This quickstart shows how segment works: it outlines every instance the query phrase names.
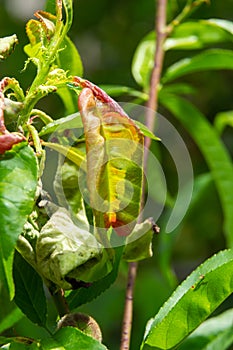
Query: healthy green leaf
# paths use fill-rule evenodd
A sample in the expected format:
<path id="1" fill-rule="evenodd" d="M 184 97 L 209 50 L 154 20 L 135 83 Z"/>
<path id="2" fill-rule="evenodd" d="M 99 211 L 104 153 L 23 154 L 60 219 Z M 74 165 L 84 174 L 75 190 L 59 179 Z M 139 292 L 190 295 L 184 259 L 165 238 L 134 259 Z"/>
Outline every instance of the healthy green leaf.
<path id="1" fill-rule="evenodd" d="M 134 120 L 135 123 L 140 130 L 142 134 L 146 137 L 150 138 L 157 141 L 161 141 L 161 139 L 157 137 L 149 130 L 147 126 L 140 122 L 136 120 Z"/>
<path id="2" fill-rule="evenodd" d="M 47 134 L 50 134 L 56 131 L 56 132 L 60 132 L 68 129 L 73 129 L 82 128 L 83 126 L 81 118 L 80 113 L 74 113 L 74 114 L 67 116 L 63 118 L 58 119 L 44 126 L 39 133 L 40 136 L 43 136 Z"/>
<path id="3" fill-rule="evenodd" d="M 154 235 L 153 226 L 153 220 L 154 219 L 150 218 L 141 223 L 142 224 L 137 224 L 134 229 L 131 233 L 126 239 L 126 242 L 123 254 L 123 258 L 128 262 L 137 261 L 152 257 L 153 253 L 152 248 L 152 240 Z"/>
<path id="4" fill-rule="evenodd" d="M 233 127 L 233 111 L 224 111 L 226 112 L 221 112 L 217 114 L 214 121 L 214 125 L 216 129 L 219 134 L 220 135 L 221 135 L 223 131 L 226 126 L 230 126 Z"/>
<path id="5" fill-rule="evenodd" d="M 105 91 L 105 92 L 111 96 L 115 97 L 123 95 L 128 95 L 130 96 L 139 98 L 143 100 L 143 101 L 147 101 L 148 99 L 148 94 L 146 94 L 140 91 L 134 89 L 130 87 L 117 85 L 102 85 L 99 87 Z"/>
<path id="6" fill-rule="evenodd" d="M 112 271 L 106 276 L 102 279 L 98 281 L 94 282 L 87 288 L 80 288 L 76 290 L 71 292 L 66 299 L 69 305 L 70 310 L 73 310 L 78 307 L 86 303 L 91 301 L 96 298 L 111 286 L 115 281 L 118 275 L 118 271 L 123 249 L 122 247 L 115 249 L 115 260 L 114 262 Z"/>
<path id="7" fill-rule="evenodd" d="M 62 0 L 64 9 L 65 9 L 66 18 L 65 21 L 65 27 L 66 33 L 68 32 L 72 24 L 73 18 L 73 0 Z"/>
<path id="8" fill-rule="evenodd" d="M 129 234 L 136 222 L 140 207 L 142 180 L 143 146 L 143 135 L 133 121 L 117 106 L 115 102 L 109 98 L 109 105 L 96 100 L 91 89 L 83 89 L 79 97 L 79 107 L 83 122 L 87 152 L 87 183 L 90 196 L 90 204 L 93 209 L 96 223 L 96 227 L 103 228 L 113 227 L 119 235 L 125 235 Z M 103 98 L 107 98 L 105 93 L 99 89 L 98 94 Z"/>
<path id="9" fill-rule="evenodd" d="M 6 276 L 11 294 L 13 297 L 13 284 L 11 274 L 12 271 L 13 255 L 14 248 L 18 237 L 22 231 L 28 215 L 29 215 L 32 210 L 37 183 L 37 162 L 33 150 L 23 142 L 16 145 L 9 151 L 0 156 L 0 225 L 1 229 L 0 242 L 0 253 L 5 271 Z"/>
<path id="10" fill-rule="evenodd" d="M 75 75 L 82 76 L 83 72 L 83 67 L 82 62 L 80 56 L 76 47 L 69 37 L 67 36 L 66 36 L 61 44 L 61 52 L 60 50 L 58 56 L 57 60 L 59 67 L 68 72 L 68 75 L 75 76 Z"/>
<path id="11" fill-rule="evenodd" d="M 195 56 L 190 58 L 186 58 L 179 61 L 174 64 L 167 69 L 162 79 L 162 82 L 165 83 L 181 77 L 184 75 L 201 71 L 208 70 L 229 69 L 233 69 L 233 52 L 229 50 L 217 49 L 211 49 L 203 52 Z"/>
<path id="12" fill-rule="evenodd" d="M 146 333 L 141 348 L 146 344 L 157 349 L 171 349 L 176 346 L 211 314 L 233 291 L 233 250 L 225 250 L 215 255 L 206 261 L 201 265 L 179 286 L 168 300 L 159 311 L 155 318 L 151 320 L 147 327 Z"/>
<path id="13" fill-rule="evenodd" d="M 233 174 L 233 169 L 230 155 L 217 135 L 214 129 L 205 118 L 200 111 L 187 101 L 176 95 L 161 93 L 160 95 L 161 103 L 175 115 L 189 132 L 201 150 L 211 171 L 218 191 L 224 214 L 224 229 L 228 246 L 229 247 L 233 247 L 233 218 L 232 214 L 233 210 L 233 204 L 232 200 L 233 196 L 233 188 L 232 184 Z"/>
<path id="14" fill-rule="evenodd" d="M 232 41 L 232 36 L 229 34 L 232 29 L 232 23 L 224 20 L 218 22 L 214 19 L 206 21 L 205 20 L 193 21 L 182 23 L 173 30 L 169 37 L 165 40 L 164 47 L 165 51 L 173 49 L 190 50 L 199 49 L 215 43 L 230 41 Z M 151 32 L 142 39 L 137 48 L 134 55 L 132 65 L 132 73 L 137 83 L 147 89 L 149 85 L 150 75 L 154 62 L 155 46 L 156 38 L 154 32 Z"/>
<path id="15" fill-rule="evenodd" d="M 16 323 L 23 317 L 23 314 L 20 309 L 16 307 L 7 315 L 6 314 L 4 318 L 0 323 L 0 334 L 4 332 L 6 330 L 10 328 Z"/>
<path id="16" fill-rule="evenodd" d="M 227 350 L 233 342 L 233 334 L 232 330 L 233 318 L 233 309 L 230 309 L 215 317 L 213 317 L 204 322 L 177 348 L 180 350 L 219 350 L 219 349 L 223 350 Z"/>
<path id="17" fill-rule="evenodd" d="M 43 287 L 43 282 L 41 278 L 37 273 L 22 257 L 17 251 L 14 259 L 14 268 L 13 273 L 15 285 L 15 291 L 16 291 L 14 300 L 17 305 L 28 318 L 33 322 L 39 325 L 45 327 L 46 323 L 47 313 L 47 307 L 46 300 Z"/>
<path id="18" fill-rule="evenodd" d="M 40 344 L 32 339 L 31 338 L 21 337 L 8 337 L 10 338 L 0 336 L 0 345 L 4 345 L 0 348 L 8 350 L 32 350 L 41 349 Z"/>
<path id="19" fill-rule="evenodd" d="M 222 19 L 216 18 L 218 19 L 212 18 L 214 19 L 210 19 L 206 20 L 206 22 L 223 29 L 228 32 L 232 35 L 233 35 L 233 22 Z"/>
<path id="20" fill-rule="evenodd" d="M 76 328 L 72 327 L 63 327 L 53 335 L 53 337 L 42 340 L 42 349 L 45 350 L 108 350 L 105 346 L 98 341 L 91 337 L 85 334 Z"/>

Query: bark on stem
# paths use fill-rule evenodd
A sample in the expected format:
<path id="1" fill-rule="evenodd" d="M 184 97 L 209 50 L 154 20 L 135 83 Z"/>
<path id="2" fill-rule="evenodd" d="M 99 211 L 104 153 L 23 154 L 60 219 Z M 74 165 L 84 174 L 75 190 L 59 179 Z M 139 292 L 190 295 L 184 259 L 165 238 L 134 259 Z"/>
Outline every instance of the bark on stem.
<path id="1" fill-rule="evenodd" d="M 146 125 L 152 132 L 155 124 L 155 114 L 157 110 L 158 104 L 158 93 L 159 85 L 163 63 L 164 54 L 163 45 L 167 34 L 166 29 L 166 14 L 167 0 L 157 0 L 157 6 L 155 26 L 156 36 L 156 47 L 154 61 L 154 66 L 152 72 L 151 78 L 149 98 L 147 106 Z M 124 314 L 123 321 L 122 332 L 121 345 L 120 350 L 129 350 L 130 344 L 131 332 L 133 313 L 133 300 L 134 288 L 137 272 L 138 263 L 129 263 L 128 275 L 128 279 L 126 293 Z M 146 173 L 149 150 L 151 142 L 151 138 L 145 138 L 144 165 L 144 173 Z M 142 195 L 141 208 L 143 207 L 145 198 L 145 188 L 143 185 L 143 191 Z"/>

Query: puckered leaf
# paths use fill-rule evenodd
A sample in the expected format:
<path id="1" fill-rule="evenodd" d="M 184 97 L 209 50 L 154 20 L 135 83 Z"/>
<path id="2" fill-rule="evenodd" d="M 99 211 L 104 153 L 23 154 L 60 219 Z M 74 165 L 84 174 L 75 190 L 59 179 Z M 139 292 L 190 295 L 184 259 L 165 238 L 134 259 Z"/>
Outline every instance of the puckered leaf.
<path id="1" fill-rule="evenodd" d="M 18 42 L 17 36 L 14 33 L 12 36 L 4 37 L 5 38 L 0 38 L 0 60 L 4 60 L 5 59 L 11 54 L 15 47 L 15 46 Z"/>
<path id="2" fill-rule="evenodd" d="M 87 84 L 88 88 L 83 89 L 79 97 L 79 107 L 83 122 L 86 140 L 87 158 L 87 181 L 90 198 L 90 204 L 93 210 L 97 227 L 106 228 L 113 227 L 119 235 L 125 235 L 129 234 L 135 224 L 139 213 L 142 181 L 143 141 L 143 135 L 133 121 L 124 112 L 118 104 L 114 101 L 102 90 L 88 82 L 81 81 L 82 86 Z"/>
<path id="3" fill-rule="evenodd" d="M 63 208 L 59 208 L 51 217 L 49 221 L 44 225 L 41 231 L 36 244 L 36 256 L 38 269 L 44 277 L 64 289 L 70 289 L 74 287 L 75 281 L 80 280 L 86 282 L 97 280 L 107 274 L 112 269 L 112 263 L 106 250 L 100 245 L 92 234 L 76 226 L 72 221 L 67 210 Z"/>

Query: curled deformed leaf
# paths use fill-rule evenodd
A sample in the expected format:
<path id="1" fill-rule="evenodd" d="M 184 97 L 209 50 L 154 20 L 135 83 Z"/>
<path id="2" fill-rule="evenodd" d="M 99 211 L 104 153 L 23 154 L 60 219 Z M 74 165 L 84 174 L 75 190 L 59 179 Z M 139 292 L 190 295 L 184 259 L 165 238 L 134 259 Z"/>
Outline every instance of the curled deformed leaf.
<path id="1" fill-rule="evenodd" d="M 136 224 L 136 220 L 139 214 L 141 193 L 142 177 L 143 147 L 143 135 L 132 119 L 129 118 L 122 108 L 101 89 L 89 82 L 75 77 L 78 86 L 84 87 L 79 97 L 79 107 L 83 122 L 86 143 L 87 157 L 87 182 L 90 199 L 90 204 L 94 213 L 96 226 L 100 228 L 106 228 L 113 227 L 119 235 L 128 235 Z"/>
<path id="2" fill-rule="evenodd" d="M 15 47 L 18 42 L 17 36 L 14 33 L 12 36 L 4 37 L 5 38 L 0 38 L 0 60 L 3 60 L 7 58 L 13 51 Z"/>
<path id="3" fill-rule="evenodd" d="M 75 282 L 79 281 L 90 282 L 98 279 L 102 277 L 110 271 L 112 267 L 112 263 L 106 250 L 100 245 L 92 234 L 76 226 L 71 219 L 67 210 L 63 208 L 59 208 L 51 217 L 49 221 L 44 225 L 37 240 L 36 249 L 37 268 L 44 277 L 64 289 L 70 289 L 75 288 Z"/>

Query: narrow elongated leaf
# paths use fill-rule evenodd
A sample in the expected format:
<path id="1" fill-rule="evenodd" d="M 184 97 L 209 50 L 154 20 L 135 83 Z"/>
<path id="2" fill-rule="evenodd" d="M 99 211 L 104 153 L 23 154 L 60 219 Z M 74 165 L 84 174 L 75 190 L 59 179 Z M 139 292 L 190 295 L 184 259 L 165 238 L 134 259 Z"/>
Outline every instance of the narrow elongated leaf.
<path id="1" fill-rule="evenodd" d="M 230 309 L 215 317 L 210 318 L 199 326 L 178 348 L 180 350 L 219 350 L 219 349 L 223 350 L 227 350 L 233 342 L 233 334 L 232 330 L 233 320 L 233 309 Z"/>
<path id="2" fill-rule="evenodd" d="M 17 305 L 28 318 L 33 322 L 41 326 L 46 326 L 46 319 L 47 309 L 46 300 L 43 287 L 43 283 L 41 278 L 31 266 L 24 260 L 20 254 L 16 252 L 14 262 L 14 270 L 13 272 L 14 276 L 15 288 L 16 292 L 14 300 Z"/>
<path id="3" fill-rule="evenodd" d="M 228 246 L 229 247 L 233 247 L 233 218 L 232 214 L 233 210 L 233 188 L 232 184 L 233 174 L 233 168 L 230 156 L 227 150 L 217 135 L 214 129 L 205 118 L 200 111 L 187 101 L 176 95 L 168 94 L 165 93 L 160 95 L 161 102 L 166 108 L 170 110 L 189 132 L 201 150 L 211 171 L 218 191 L 224 214 L 224 229 Z"/>
<path id="4" fill-rule="evenodd" d="M 224 42 L 233 40 L 230 34 L 232 29 L 232 23 L 228 21 L 221 21 L 211 20 L 205 21 L 205 20 L 185 22 L 176 27 L 170 35 L 165 41 L 164 46 L 165 51 L 173 49 L 192 50 L 203 48 L 216 43 Z M 150 74 L 153 67 L 156 39 L 154 31 L 148 34 L 142 39 L 137 48 L 134 55 L 132 65 L 132 73 L 137 83 L 145 88 L 147 88 L 149 84 Z"/>
<path id="5" fill-rule="evenodd" d="M 233 250 L 225 250 L 215 255 L 197 268 L 175 291 L 172 295 L 159 311 L 158 313 L 148 326 L 144 340 L 141 349 L 147 344 L 157 349 L 171 349 L 177 345 L 212 313 L 233 291 Z"/>
<path id="6" fill-rule="evenodd" d="M 68 146 L 64 146 L 57 143 L 47 142 L 43 142 L 43 145 L 56 151 L 62 154 L 73 162 L 79 167 L 82 166 L 82 170 L 86 170 L 86 165 L 85 158 L 83 152 L 78 149 L 74 147 Z"/>
<path id="7" fill-rule="evenodd" d="M 232 35 L 233 35 L 233 22 L 231 21 L 226 20 L 217 18 L 211 18 L 213 19 L 206 20 L 206 22 L 223 29 L 228 32 Z"/>
<path id="8" fill-rule="evenodd" d="M 214 121 L 214 125 L 219 134 L 221 135 L 223 131 L 226 126 L 230 126 L 233 127 L 233 111 L 224 111 L 226 112 L 221 112 L 217 114 Z"/>
<path id="9" fill-rule="evenodd" d="M 90 195 L 90 204 L 94 211 L 96 226 L 102 228 L 114 227 L 120 236 L 129 234 L 134 225 L 139 213 L 140 205 L 142 178 L 143 144 L 143 135 L 135 124 L 113 100 L 103 91 L 95 86 L 83 89 L 79 97 L 79 107 L 83 122 L 86 143 L 87 155 L 87 182 Z M 92 83 L 87 82 L 88 86 Z"/>
<path id="10" fill-rule="evenodd" d="M 76 328 L 72 327 L 64 327 L 59 330 L 50 338 L 44 339 L 42 342 L 42 349 L 45 350 L 100 350 L 108 350 L 105 346 L 98 341 L 91 337 L 85 334 Z"/>
<path id="11" fill-rule="evenodd" d="M 37 182 L 37 163 L 32 149 L 23 142 L 15 146 L 9 151 L 0 156 L 0 225 L 1 229 L 0 240 L 0 255 L 2 262 L 11 297 L 13 297 L 14 291 L 13 287 L 12 274 L 13 252 L 18 237 L 22 231 L 25 221 L 32 210 Z"/>
<path id="12" fill-rule="evenodd" d="M 70 293 L 67 298 L 67 301 L 69 305 L 70 310 L 72 310 L 86 303 L 91 301 L 96 298 L 106 290 L 114 283 L 116 279 L 118 274 L 119 264 L 121 259 L 122 253 L 123 248 L 121 247 L 115 249 L 115 260 L 114 262 L 112 271 L 106 276 L 102 279 L 98 281 L 94 282 L 87 288 L 80 288 Z"/>
<path id="13" fill-rule="evenodd" d="M 161 82 L 165 83 L 181 77 L 184 75 L 196 72 L 207 70 L 229 69 L 233 69 L 233 52 L 229 50 L 217 49 L 210 49 L 212 50 L 207 50 L 195 56 L 190 58 L 186 58 L 179 61 L 168 68 L 163 77 Z"/>
<path id="14" fill-rule="evenodd" d="M 68 32 L 72 24 L 73 18 L 73 0 L 62 0 L 64 9 L 65 11 L 66 18 L 65 21 L 65 29 L 66 33 Z"/>
<path id="15" fill-rule="evenodd" d="M 80 114 L 78 113 L 74 113 L 74 114 L 55 120 L 52 122 L 44 126 L 41 130 L 39 134 L 41 136 L 52 133 L 56 131 L 62 131 L 71 129 L 82 128 L 83 126 Z"/>

